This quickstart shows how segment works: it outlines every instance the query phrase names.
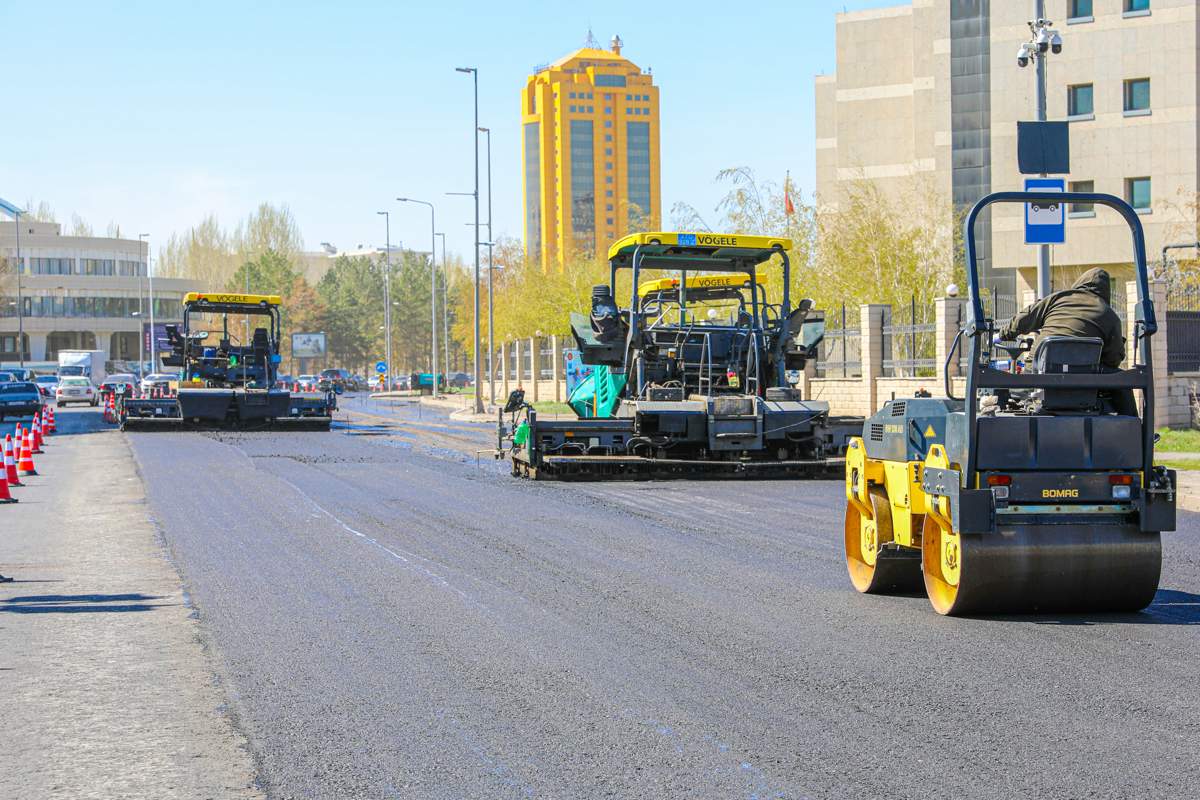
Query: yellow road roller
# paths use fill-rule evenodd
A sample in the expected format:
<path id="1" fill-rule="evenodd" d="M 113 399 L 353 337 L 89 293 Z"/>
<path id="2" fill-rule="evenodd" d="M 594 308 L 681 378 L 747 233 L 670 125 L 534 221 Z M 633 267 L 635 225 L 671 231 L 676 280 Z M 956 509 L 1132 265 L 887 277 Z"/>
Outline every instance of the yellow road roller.
<path id="1" fill-rule="evenodd" d="M 846 460 L 845 551 L 851 583 L 861 593 L 893 594 L 925 591 L 936 612 L 946 615 L 1060 612 L 1137 611 L 1151 603 L 1158 587 L 1161 562 L 1160 532 L 1175 530 L 1175 471 L 1154 466 L 1154 394 L 1151 338 L 1158 328 L 1149 294 L 1143 230 L 1136 212 L 1120 198 L 1105 194 L 1004 192 L 987 196 L 974 206 L 965 223 L 969 293 L 967 319 L 946 361 L 946 396 L 894 399 L 865 421 L 862 434 L 850 442 Z M 1090 203 L 1116 210 L 1131 228 L 1137 288 L 1135 335 L 1126 369 L 1105 369 L 1100 365 L 1101 338 L 1045 335 L 1037 341 L 998 342 L 996 321 L 986 317 L 980 298 L 974 224 L 982 209 L 996 203 Z M 949 368 L 960 344 L 969 349 L 964 397 L 953 397 Z M 1132 392 L 1141 393 L 1141 413 L 1127 399 Z"/>

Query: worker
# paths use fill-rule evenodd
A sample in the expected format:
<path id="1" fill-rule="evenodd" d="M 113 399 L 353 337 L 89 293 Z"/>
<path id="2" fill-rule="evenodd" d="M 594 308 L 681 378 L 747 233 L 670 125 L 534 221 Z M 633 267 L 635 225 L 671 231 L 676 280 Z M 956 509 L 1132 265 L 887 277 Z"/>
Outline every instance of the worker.
<path id="1" fill-rule="evenodd" d="M 1011 341 L 1021 335 L 1090 337 L 1103 340 L 1100 362 L 1103 371 L 1119 370 L 1125 357 L 1125 344 L 1121 319 L 1111 307 L 1111 279 L 1107 271 L 1101 268 L 1094 268 L 1087 271 L 1067 290 L 1056 292 L 1038 301 L 1014 316 L 997 335 L 997 339 Z M 1137 414 L 1131 390 L 1113 390 L 1112 401 L 1120 414 Z"/>

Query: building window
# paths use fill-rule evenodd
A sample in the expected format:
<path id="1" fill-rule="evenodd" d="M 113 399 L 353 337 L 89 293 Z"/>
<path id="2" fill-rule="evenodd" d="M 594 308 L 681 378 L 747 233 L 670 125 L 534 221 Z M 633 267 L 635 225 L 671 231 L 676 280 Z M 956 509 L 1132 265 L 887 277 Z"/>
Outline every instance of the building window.
<path id="1" fill-rule="evenodd" d="M 607 105 L 604 109 L 604 113 L 607 114 L 611 114 L 614 112 L 613 111 L 612 107 L 607 107 Z"/>
<path id="2" fill-rule="evenodd" d="M 1093 18 L 1093 0 L 1070 0 L 1069 6 L 1068 19 L 1077 21 L 1090 20 Z"/>
<path id="3" fill-rule="evenodd" d="M 1127 202 L 1136 210 L 1140 212 L 1150 212 L 1152 203 L 1151 184 L 1151 177 L 1126 178 L 1125 185 L 1125 193 Z"/>
<path id="4" fill-rule="evenodd" d="M 1068 119 L 1081 118 L 1089 119 L 1094 117 L 1094 91 L 1092 83 L 1068 86 Z"/>
<path id="5" fill-rule="evenodd" d="M 612 126 L 612 120 L 605 120 L 604 123 L 605 128 L 611 128 Z"/>
<path id="6" fill-rule="evenodd" d="M 612 226 L 615 224 L 614 219 L 615 218 L 606 218 L 606 223 L 608 226 Z"/>
<path id="7" fill-rule="evenodd" d="M 525 241 L 526 252 L 530 258 L 536 259 L 540 256 L 541 240 L 541 221 L 540 148 L 539 123 L 533 122 L 524 124 Z"/>
<path id="8" fill-rule="evenodd" d="M 608 170 L 612 170 L 614 166 L 612 162 L 606 162 L 605 165 L 605 169 Z"/>
<path id="9" fill-rule="evenodd" d="M 569 96 L 570 99 L 575 99 L 576 97 L 576 93 L 574 92 L 570 92 L 568 96 Z"/>
<path id="10" fill-rule="evenodd" d="M 652 210 L 650 193 L 651 181 L 650 146 L 650 127 L 648 122 L 626 122 L 627 148 L 627 196 L 629 203 L 628 216 L 631 224 L 637 222 L 639 217 L 648 216 Z"/>
<path id="11" fill-rule="evenodd" d="M 606 211 L 611 212 L 614 210 L 614 205 L 610 203 L 606 205 Z"/>
<path id="12" fill-rule="evenodd" d="M 626 100 L 628 101 L 632 101 L 632 96 L 631 94 L 627 94 L 626 96 Z"/>
<path id="13" fill-rule="evenodd" d="M 1124 11 L 1125 15 L 1139 15 L 1148 14 L 1150 10 L 1150 0 L 1124 0 Z"/>
<path id="14" fill-rule="evenodd" d="M 1073 203 L 1069 205 L 1068 214 L 1071 217 L 1095 217 L 1094 203 Z M 1091 179 L 1086 181 L 1074 181 L 1069 183 L 1068 188 L 1070 192 L 1091 193 L 1095 191 L 1095 184 Z"/>
<path id="15" fill-rule="evenodd" d="M 576 251 L 583 255 L 592 255 L 595 250 L 595 192 L 593 123 L 589 120 L 572 120 L 570 124 L 570 149 L 569 162 L 570 166 L 571 216 L 574 244 Z"/>
<path id="16" fill-rule="evenodd" d="M 611 190 L 606 190 L 606 197 L 611 198 L 614 196 L 614 192 L 610 189 Z"/>
<path id="17" fill-rule="evenodd" d="M 576 105 L 570 105 L 569 108 L 569 112 L 572 113 L 576 113 L 576 109 L 577 109 Z"/>
<path id="18" fill-rule="evenodd" d="M 118 262 L 118 269 L 117 274 L 121 276 L 132 277 L 144 277 L 146 274 L 146 267 L 144 262 L 122 260 Z"/>
<path id="19" fill-rule="evenodd" d="M 1148 114 L 1150 110 L 1150 80 L 1146 78 L 1125 80 L 1124 85 L 1124 111 L 1127 116 Z"/>
<path id="20" fill-rule="evenodd" d="M 608 156 L 612 156 L 613 152 L 613 148 L 605 148 L 605 155 Z"/>
<path id="21" fill-rule="evenodd" d="M 612 134 L 605 134 L 605 141 L 608 142 L 612 142 L 613 138 Z"/>
<path id="22" fill-rule="evenodd" d="M 619 87 L 626 87 L 626 75 L 598 74 L 594 76 L 594 85 L 598 86 Z"/>

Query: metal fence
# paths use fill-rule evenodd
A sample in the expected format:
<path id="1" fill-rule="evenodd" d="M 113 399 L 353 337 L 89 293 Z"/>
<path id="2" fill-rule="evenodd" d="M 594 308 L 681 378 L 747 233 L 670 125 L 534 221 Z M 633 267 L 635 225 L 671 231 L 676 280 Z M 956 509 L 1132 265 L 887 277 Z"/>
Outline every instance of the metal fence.
<path id="1" fill-rule="evenodd" d="M 922 377 L 934 375 L 936 370 L 936 326 L 933 307 L 926 304 L 918 305 L 913 294 L 907 308 L 901 308 L 897 319 L 897 309 L 892 308 L 890 319 L 886 319 L 882 329 L 884 358 L 881 365 L 884 377 Z"/>
<path id="2" fill-rule="evenodd" d="M 840 308 L 826 314 L 826 331 L 821 345 L 816 367 L 817 378 L 849 378 L 861 376 L 861 331 L 858 324 L 858 313 L 853 313 L 849 318 L 852 326 L 847 325 L 848 318 L 846 307 L 843 303 Z"/>
<path id="3" fill-rule="evenodd" d="M 1166 315 L 1168 368 L 1168 372 L 1191 372 L 1200 371 L 1200 286 L 1176 285 L 1168 290 Z"/>

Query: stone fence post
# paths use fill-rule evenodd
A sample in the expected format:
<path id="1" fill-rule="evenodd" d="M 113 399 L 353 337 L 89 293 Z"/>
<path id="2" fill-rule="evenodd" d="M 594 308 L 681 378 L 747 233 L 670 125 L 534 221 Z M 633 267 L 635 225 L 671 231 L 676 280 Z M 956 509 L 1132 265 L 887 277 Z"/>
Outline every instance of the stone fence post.
<path id="1" fill-rule="evenodd" d="M 562 349 L 560 339 L 558 335 L 551 335 L 551 342 L 552 374 L 554 385 L 554 400 L 557 404 L 563 402 L 564 390 L 564 368 L 562 356 Z"/>
<path id="2" fill-rule="evenodd" d="M 866 408 L 871 409 L 868 413 L 874 413 L 878 406 L 877 382 L 883 375 L 883 361 L 891 355 L 885 349 L 885 339 L 883 328 L 890 323 L 891 306 L 887 304 L 865 304 L 860 307 L 861 333 L 861 369 L 866 398 Z"/>
<path id="3" fill-rule="evenodd" d="M 507 398 L 511 392 L 510 383 L 510 368 L 508 354 L 508 348 L 506 342 L 501 342 L 499 348 L 500 371 L 503 397 Z"/>
<path id="4" fill-rule="evenodd" d="M 962 324 L 966 306 L 962 298 L 942 297 L 935 299 L 935 344 L 936 374 L 941 375 L 955 338 Z M 954 377 L 960 376 L 961 348 L 953 364 L 949 364 L 949 376 Z M 964 345 L 960 340 L 960 348 Z"/>
<path id="5" fill-rule="evenodd" d="M 1190 420 L 1190 410 L 1178 420 L 1172 416 L 1171 387 L 1169 364 L 1167 306 L 1167 284 L 1163 281 L 1151 281 L 1149 285 L 1150 297 L 1154 307 L 1158 330 L 1149 340 L 1154 373 L 1153 378 L 1155 400 L 1154 417 L 1156 426 L 1187 424 Z M 1126 283 L 1126 358 L 1123 366 L 1128 367 L 1134 363 L 1136 346 L 1135 323 L 1137 296 L 1137 284 L 1131 281 Z"/>
<path id="6" fill-rule="evenodd" d="M 528 341 L 529 345 L 529 358 L 530 372 L 531 392 L 532 400 L 535 402 L 539 400 L 540 369 L 540 341 L 535 337 L 530 337 Z"/>

